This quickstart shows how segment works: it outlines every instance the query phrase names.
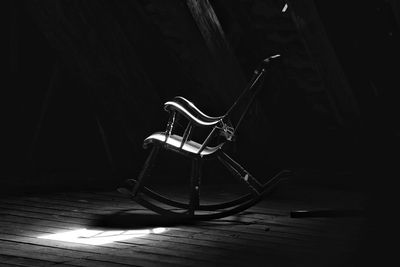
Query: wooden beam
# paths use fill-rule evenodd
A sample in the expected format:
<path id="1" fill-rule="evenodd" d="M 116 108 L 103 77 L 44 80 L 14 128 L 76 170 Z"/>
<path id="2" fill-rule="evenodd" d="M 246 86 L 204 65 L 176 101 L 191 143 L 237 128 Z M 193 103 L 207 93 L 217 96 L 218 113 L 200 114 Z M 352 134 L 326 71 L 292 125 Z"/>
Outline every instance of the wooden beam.
<path id="1" fill-rule="evenodd" d="M 214 11 L 212 6 L 208 0 L 187 0 L 186 2 L 189 10 L 212 56 L 213 61 L 219 74 L 219 79 L 221 88 L 224 88 L 226 99 L 232 103 L 235 98 L 243 89 L 246 83 L 246 80 L 243 74 L 240 66 L 226 37 L 216 14 Z"/>
<path id="2" fill-rule="evenodd" d="M 208 0 L 187 0 L 187 5 L 206 43 L 208 47 L 215 57 L 220 57 L 220 52 L 227 53 L 231 54 L 231 49 L 229 44 L 225 37 L 224 31 L 223 31 L 219 21 L 211 5 Z"/>
<path id="3" fill-rule="evenodd" d="M 9 1 L 10 9 L 10 67 L 11 73 L 15 73 L 18 71 L 19 53 L 19 44 L 18 37 L 19 39 L 18 32 L 19 34 L 18 19 L 18 1 Z"/>
<path id="4" fill-rule="evenodd" d="M 98 128 L 103 144 L 106 155 L 109 163 L 113 171 L 115 171 L 115 166 L 112 154 L 111 155 L 111 151 L 104 128 L 101 123 L 99 118 L 97 114 L 93 110 L 93 115 L 95 118 L 96 124 Z"/>

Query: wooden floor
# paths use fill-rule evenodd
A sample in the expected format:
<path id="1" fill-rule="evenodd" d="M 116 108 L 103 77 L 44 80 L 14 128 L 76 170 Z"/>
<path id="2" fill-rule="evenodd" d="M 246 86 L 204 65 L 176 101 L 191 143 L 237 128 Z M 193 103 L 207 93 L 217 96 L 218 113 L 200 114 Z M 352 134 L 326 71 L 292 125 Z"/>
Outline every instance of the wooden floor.
<path id="1" fill-rule="evenodd" d="M 177 222 L 167 222 L 143 210 L 125 197 L 114 191 L 106 192 L 69 192 L 32 194 L 21 196 L 3 196 L 0 200 L 0 266 L 162 266 L 354 266 L 360 255 L 360 242 L 363 238 L 364 217 L 296 218 L 291 218 L 290 211 L 296 209 L 304 209 L 321 207 L 321 202 L 317 203 L 314 198 L 292 199 L 288 200 L 278 197 L 267 199 L 242 214 L 219 220 L 188 225 Z M 109 231 L 121 230 L 123 234 L 131 230 L 139 229 L 144 233 L 150 233 L 128 239 L 97 245 L 84 244 L 38 238 L 40 236 L 82 229 Z M 111 236 L 117 236 L 121 232 L 112 232 Z M 330 196 L 344 196 L 333 192 Z"/>

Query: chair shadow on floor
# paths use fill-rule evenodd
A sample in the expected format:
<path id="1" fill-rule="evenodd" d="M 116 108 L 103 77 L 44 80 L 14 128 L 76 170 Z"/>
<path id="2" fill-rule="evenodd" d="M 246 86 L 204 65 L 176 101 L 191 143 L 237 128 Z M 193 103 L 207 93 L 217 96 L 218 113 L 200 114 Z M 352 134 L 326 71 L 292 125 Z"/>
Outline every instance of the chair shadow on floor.
<path id="1" fill-rule="evenodd" d="M 193 226 L 195 225 L 200 226 L 210 226 L 233 225 L 248 225 L 252 223 L 242 221 L 240 215 L 233 216 L 229 219 L 221 219 L 210 221 L 199 221 L 188 219 L 164 216 L 144 210 L 135 210 L 132 213 L 130 209 L 107 214 L 96 215 L 90 226 L 111 229 L 139 229 L 163 227 L 170 227 Z"/>

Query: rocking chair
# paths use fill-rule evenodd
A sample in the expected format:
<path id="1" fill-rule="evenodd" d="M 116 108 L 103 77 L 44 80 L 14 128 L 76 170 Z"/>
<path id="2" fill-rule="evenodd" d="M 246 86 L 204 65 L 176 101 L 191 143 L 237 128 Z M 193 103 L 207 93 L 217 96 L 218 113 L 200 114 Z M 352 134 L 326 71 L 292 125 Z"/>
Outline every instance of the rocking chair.
<path id="1" fill-rule="evenodd" d="M 281 181 L 283 176 L 290 171 L 283 170 L 263 184 L 258 180 L 227 154 L 225 148 L 229 143 L 234 141 L 236 132 L 262 84 L 267 67 L 274 61 L 278 59 L 281 55 L 274 55 L 264 60 L 255 70 L 252 78 L 245 89 L 223 116 L 215 117 L 208 116 L 199 110 L 193 103 L 182 97 L 178 96 L 164 104 L 164 109 L 171 114 L 165 131 L 152 134 L 144 140 L 144 149 L 152 145 L 151 151 L 145 162 L 144 166 L 137 179 L 127 179 L 128 188 L 119 188 L 118 191 L 126 195 L 139 204 L 148 209 L 165 216 L 169 216 L 192 220 L 211 220 L 233 215 L 245 210 L 259 202 Z M 143 183 L 152 166 L 160 148 L 179 153 L 190 158 L 192 162 L 192 168 L 190 184 L 190 196 L 187 204 L 166 197 L 146 187 Z M 211 159 L 216 159 L 245 185 L 250 191 L 234 200 L 215 204 L 200 204 L 201 168 L 202 162 Z M 244 109 L 234 128 L 230 123 L 230 115 L 239 104 L 244 104 Z M 191 139 L 196 128 L 206 129 L 208 134 L 206 134 L 203 142 L 197 142 Z M 176 132 L 177 124 L 184 117 L 187 122 L 186 129 L 180 134 Z M 246 99 L 247 103 L 241 103 Z"/>

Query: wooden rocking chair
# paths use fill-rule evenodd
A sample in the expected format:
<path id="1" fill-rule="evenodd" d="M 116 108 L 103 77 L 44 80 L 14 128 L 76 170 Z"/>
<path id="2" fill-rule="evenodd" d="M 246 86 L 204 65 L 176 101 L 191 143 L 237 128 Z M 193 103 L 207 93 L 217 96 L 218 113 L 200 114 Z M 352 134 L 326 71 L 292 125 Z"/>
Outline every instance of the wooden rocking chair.
<path id="1" fill-rule="evenodd" d="M 118 188 L 121 193 L 129 195 L 134 201 L 148 209 L 165 216 L 172 216 L 192 220 L 208 220 L 226 217 L 243 211 L 259 202 L 281 179 L 289 171 L 282 171 L 270 179 L 265 184 L 261 183 L 239 164 L 224 152 L 226 146 L 233 141 L 236 132 L 262 84 L 267 67 L 281 55 L 274 55 L 264 60 L 254 72 L 253 76 L 245 89 L 240 95 L 235 102 L 223 116 L 215 117 L 208 116 L 202 112 L 191 102 L 184 98 L 179 96 L 164 104 L 164 109 L 171 114 L 165 131 L 152 134 L 144 140 L 144 149 L 152 144 L 152 149 L 137 180 L 131 179 L 127 181 L 129 188 Z M 152 166 L 160 148 L 179 153 L 192 159 L 192 168 L 190 186 L 190 196 L 187 204 L 173 200 L 155 192 L 143 185 L 144 180 Z M 234 200 L 216 204 L 205 205 L 200 203 L 200 183 L 202 162 L 211 159 L 216 159 L 226 167 L 233 175 L 238 177 L 248 188 L 249 192 Z M 245 98 L 247 101 L 236 125 L 232 127 L 228 122 L 232 112 Z M 197 127 L 207 130 L 204 140 L 201 144 L 191 139 L 192 134 Z M 188 123 L 182 134 L 176 133 L 176 125 L 183 116 Z"/>

